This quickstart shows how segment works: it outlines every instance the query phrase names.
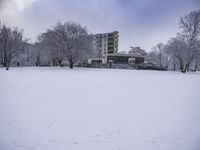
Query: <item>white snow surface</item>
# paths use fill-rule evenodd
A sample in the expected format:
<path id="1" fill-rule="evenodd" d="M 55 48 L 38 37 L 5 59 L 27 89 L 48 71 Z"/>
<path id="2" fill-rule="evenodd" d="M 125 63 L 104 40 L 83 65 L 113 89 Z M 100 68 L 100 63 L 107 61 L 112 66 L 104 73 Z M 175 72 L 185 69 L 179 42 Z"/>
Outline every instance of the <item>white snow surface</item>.
<path id="1" fill-rule="evenodd" d="M 96 69 L 76 68 L 72 70 L 67 68 L 50 68 L 22 67 L 20 68 L 12 68 L 8 71 L 2 68 L 0 70 L 0 150 L 200 150 L 200 73 L 188 73 L 184 74 L 177 72 L 141 71 L 133 70 L 101 69 Z"/>

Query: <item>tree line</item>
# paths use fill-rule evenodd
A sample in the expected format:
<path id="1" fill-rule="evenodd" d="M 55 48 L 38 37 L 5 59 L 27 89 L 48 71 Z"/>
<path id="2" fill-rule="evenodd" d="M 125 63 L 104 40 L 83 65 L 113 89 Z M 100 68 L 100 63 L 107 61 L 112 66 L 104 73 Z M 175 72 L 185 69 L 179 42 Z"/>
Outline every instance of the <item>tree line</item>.
<path id="1" fill-rule="evenodd" d="M 87 28 L 82 26 L 78 23 L 69 21 L 65 23 L 61 23 L 59 20 L 56 25 L 46 30 L 47 31 L 38 36 L 37 41 L 32 45 L 28 43 L 28 40 L 24 40 L 23 35 L 23 30 L 20 30 L 16 27 L 12 28 L 7 26 L 4 24 L 0 24 L 0 53 L 1 65 L 5 67 L 9 68 L 12 59 L 18 56 L 26 51 L 30 45 L 34 46 L 35 54 L 35 66 L 39 66 L 43 57 L 46 56 L 52 62 L 54 66 L 62 66 L 62 62 L 66 59 L 69 63 L 70 68 L 73 68 L 74 64 L 75 63 L 81 60 L 85 60 L 94 53 L 90 43 L 91 41 L 91 37 L 88 33 Z"/>
<path id="2" fill-rule="evenodd" d="M 92 35 L 88 33 L 87 28 L 78 23 L 72 21 L 68 21 L 62 24 L 59 20 L 56 24 L 48 29 L 43 33 L 38 36 L 37 40 L 34 44 L 30 44 L 27 39 L 24 38 L 23 34 L 23 30 L 21 30 L 17 27 L 10 27 L 5 24 L 0 23 L 0 58 L 1 66 L 7 67 L 7 70 L 13 61 L 18 61 L 20 55 L 26 52 L 27 54 L 26 60 L 28 62 L 32 59 L 36 66 L 40 66 L 46 61 L 49 65 L 50 63 L 54 66 L 61 66 L 67 61 L 70 68 L 73 68 L 74 64 L 78 62 L 82 62 L 86 61 L 90 57 L 98 57 L 98 52 L 95 52 L 92 44 Z M 140 55 L 144 55 L 147 61 L 168 69 L 171 64 L 175 70 L 179 69 L 180 71 L 184 73 L 188 71 L 193 67 L 193 70 L 196 71 L 200 61 L 200 10 L 196 10 L 198 11 L 193 11 L 186 15 L 180 18 L 179 25 L 181 30 L 176 36 L 171 38 L 166 44 L 160 43 L 152 48 L 152 51 L 146 52 L 138 47 L 131 47 L 130 54 L 135 53 Z M 29 50 L 34 48 L 34 51 Z"/>
<path id="3" fill-rule="evenodd" d="M 196 11 L 193 11 L 183 17 L 181 17 L 179 22 L 179 26 L 181 30 L 175 37 L 173 37 L 169 40 L 168 40 L 166 44 L 160 43 L 151 49 L 153 50 L 147 54 L 147 60 L 151 62 L 153 62 L 161 66 L 168 68 L 170 64 L 172 64 L 174 69 L 175 70 L 180 69 L 180 71 L 184 73 L 190 70 L 191 69 L 196 72 L 198 66 L 200 62 L 200 10 Z"/>

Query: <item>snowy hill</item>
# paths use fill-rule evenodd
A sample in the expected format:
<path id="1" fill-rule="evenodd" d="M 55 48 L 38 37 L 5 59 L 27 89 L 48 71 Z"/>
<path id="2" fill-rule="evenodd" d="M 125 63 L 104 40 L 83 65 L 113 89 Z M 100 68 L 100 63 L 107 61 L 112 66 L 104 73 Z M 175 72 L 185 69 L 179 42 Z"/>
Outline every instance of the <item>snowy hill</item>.
<path id="1" fill-rule="evenodd" d="M 193 73 L 184 74 L 177 72 L 169 72 L 147 71 L 96 69 L 90 69 L 76 68 L 72 70 L 65 68 L 11 68 L 8 72 L 4 69 L 0 68 L 0 150 L 178 150 L 200 150 L 200 91 L 200 73 Z"/>

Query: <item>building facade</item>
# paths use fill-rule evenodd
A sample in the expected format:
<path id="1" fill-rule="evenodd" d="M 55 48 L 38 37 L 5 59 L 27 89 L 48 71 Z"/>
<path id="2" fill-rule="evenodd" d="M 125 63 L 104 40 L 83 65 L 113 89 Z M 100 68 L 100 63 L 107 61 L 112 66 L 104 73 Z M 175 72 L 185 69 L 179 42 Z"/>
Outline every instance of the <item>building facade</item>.
<path id="1" fill-rule="evenodd" d="M 97 57 L 100 58 L 106 59 L 108 54 L 114 54 L 118 53 L 118 40 L 119 34 L 118 36 L 118 31 L 114 31 L 114 32 L 98 34 L 93 35 L 93 47 L 94 49 L 97 53 Z"/>

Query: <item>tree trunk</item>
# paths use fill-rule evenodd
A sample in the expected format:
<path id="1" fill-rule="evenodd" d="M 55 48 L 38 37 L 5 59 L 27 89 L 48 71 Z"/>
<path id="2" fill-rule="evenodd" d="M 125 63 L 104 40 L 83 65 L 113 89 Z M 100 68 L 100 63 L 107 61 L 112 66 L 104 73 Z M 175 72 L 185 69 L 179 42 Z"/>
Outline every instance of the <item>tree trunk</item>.
<path id="1" fill-rule="evenodd" d="M 74 66 L 73 62 L 70 61 L 70 69 L 73 69 L 73 64 Z"/>
<path id="2" fill-rule="evenodd" d="M 9 66 L 8 67 L 7 65 L 6 70 L 9 70 Z"/>
<path id="3" fill-rule="evenodd" d="M 179 58 L 180 64 L 180 68 L 182 73 L 186 73 L 186 67 L 183 62 L 181 58 Z"/>
<path id="4" fill-rule="evenodd" d="M 166 65 L 165 68 L 165 70 L 168 70 L 168 65 Z"/>
<path id="5" fill-rule="evenodd" d="M 197 66 L 198 67 L 195 63 L 194 72 L 198 71 L 197 70 Z"/>
<path id="6" fill-rule="evenodd" d="M 176 64 L 174 64 L 174 71 L 176 71 Z"/>
<path id="7" fill-rule="evenodd" d="M 37 56 L 36 61 L 36 66 L 40 66 L 40 58 L 41 57 Z"/>
<path id="8" fill-rule="evenodd" d="M 6 70 L 9 70 L 10 63 L 8 61 L 6 65 Z"/>
<path id="9" fill-rule="evenodd" d="M 112 63 L 109 63 L 109 68 L 112 68 Z"/>
<path id="10" fill-rule="evenodd" d="M 5 67 L 7 67 L 8 62 L 7 59 L 8 58 L 4 58 L 3 62 L 2 60 L 2 65 Z"/>
<path id="11" fill-rule="evenodd" d="M 189 70 L 190 64 L 186 64 L 185 70 L 188 72 Z"/>
<path id="12" fill-rule="evenodd" d="M 159 59 L 160 67 L 162 67 L 162 56 L 161 51 L 160 49 L 159 55 Z"/>
<path id="13" fill-rule="evenodd" d="M 197 58 L 195 61 L 194 72 L 196 72 L 198 67 Z"/>
<path id="14" fill-rule="evenodd" d="M 59 66 L 62 67 L 62 60 L 58 60 Z"/>
<path id="15" fill-rule="evenodd" d="M 181 67 L 181 71 L 182 73 L 186 73 L 186 69 L 187 71 L 186 67 Z"/>
<path id="16" fill-rule="evenodd" d="M 53 66 L 56 66 L 56 62 L 53 58 L 52 61 Z"/>
<path id="17" fill-rule="evenodd" d="M 181 62 L 180 67 L 182 73 L 186 73 L 186 66 L 184 66 Z"/>

